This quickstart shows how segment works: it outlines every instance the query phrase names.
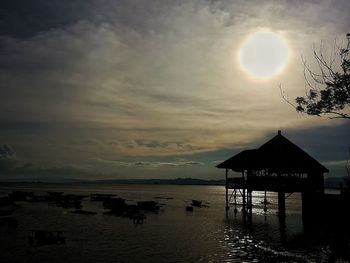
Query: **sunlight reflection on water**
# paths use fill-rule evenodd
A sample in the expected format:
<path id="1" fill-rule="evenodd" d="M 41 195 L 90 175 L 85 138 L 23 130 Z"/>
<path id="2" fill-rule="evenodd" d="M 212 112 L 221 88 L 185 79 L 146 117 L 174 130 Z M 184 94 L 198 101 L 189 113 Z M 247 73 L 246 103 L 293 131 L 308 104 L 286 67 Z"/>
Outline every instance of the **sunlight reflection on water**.
<path id="1" fill-rule="evenodd" d="M 224 186 L 180 186 L 142 185 L 25 185 L 20 188 L 38 192 L 55 191 L 59 190 L 68 193 L 86 194 L 95 193 L 115 193 L 132 203 L 138 200 L 156 200 L 164 204 L 158 214 L 148 214 L 144 225 L 134 225 L 129 219 L 101 214 L 104 210 L 101 203 L 83 200 L 84 209 L 99 212 L 96 216 L 73 215 L 70 210 L 49 206 L 44 203 L 33 203 L 21 202 L 19 207 L 15 212 L 15 216 L 18 221 L 18 229 L 9 230 L 1 226 L 0 244 L 3 248 L 2 258 L 17 261 L 36 262 L 188 262 L 305 262 L 313 261 L 322 262 L 327 258 L 322 253 L 322 246 L 318 244 L 311 246 L 297 243 L 303 238 L 303 229 L 300 210 L 300 195 L 293 195 L 286 200 L 287 211 L 286 224 L 281 226 L 276 214 L 277 202 L 275 193 L 268 193 L 268 199 L 271 203 L 266 214 L 262 211 L 264 193 L 253 193 L 253 215 L 251 220 L 243 219 L 242 213 L 233 214 L 232 208 L 227 215 L 224 209 Z M 27 229 L 62 229 L 67 237 L 67 244 L 63 246 L 29 247 L 27 243 Z M 208 207 L 197 208 L 191 213 L 185 211 L 185 207 L 194 199 L 205 201 Z M 2 189 L 3 193 L 12 189 Z M 154 199 L 160 197 L 165 199 Z"/>

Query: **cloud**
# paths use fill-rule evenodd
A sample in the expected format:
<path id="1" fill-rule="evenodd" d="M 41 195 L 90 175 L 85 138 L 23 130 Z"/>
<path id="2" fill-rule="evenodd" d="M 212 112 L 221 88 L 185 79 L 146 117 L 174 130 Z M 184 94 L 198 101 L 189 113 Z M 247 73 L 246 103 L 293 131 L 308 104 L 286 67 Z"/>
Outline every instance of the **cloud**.
<path id="1" fill-rule="evenodd" d="M 11 148 L 7 145 L 0 145 L 0 173 L 3 172 L 7 172 L 17 168 L 19 166 L 19 162 L 17 158 L 16 159 L 16 154 L 12 148 Z"/>
<path id="2" fill-rule="evenodd" d="M 6 145 L 0 145 L 0 178 L 12 179 L 20 177 L 23 178 L 33 176 L 46 176 L 50 177 L 55 176 L 62 176 L 79 178 L 86 178 L 91 176 L 92 173 L 96 175 L 96 171 L 89 171 L 86 169 L 72 165 L 65 164 L 60 166 L 58 165 L 53 166 L 51 165 L 42 165 L 34 164 L 16 157 L 16 153 L 13 149 Z"/>
<path id="3" fill-rule="evenodd" d="M 0 158 L 5 159 L 9 159 L 16 158 L 16 154 L 9 146 L 5 145 L 0 145 Z"/>
<path id="4" fill-rule="evenodd" d="M 53 166 L 49 165 L 42 166 L 44 165 L 33 164 L 29 162 L 15 158 L 9 158 L 2 156 L 0 158 L 0 178 L 12 179 L 17 178 L 24 178 L 42 176 L 49 176 L 47 177 L 60 176 L 78 178 L 88 178 L 92 175 L 96 176 L 98 173 L 95 171 L 90 171 L 84 168 L 66 164 L 61 166 L 57 165 Z"/>
<path id="5" fill-rule="evenodd" d="M 338 160 L 336 161 L 329 161 L 325 162 L 325 165 L 334 166 L 343 166 L 345 167 L 348 162 L 348 160 Z"/>
<path id="6" fill-rule="evenodd" d="M 3 141 L 17 148 L 21 157 L 29 162 L 61 167 L 69 162 L 89 166 L 87 160 L 99 156 L 107 166 L 124 167 L 136 166 L 136 160 L 141 160 L 138 167 L 191 167 L 195 164 L 172 160 L 178 156 L 186 156 L 190 161 L 193 155 L 231 148 L 240 149 L 265 138 L 279 129 L 301 129 L 306 130 L 322 126 L 338 126 L 343 123 L 299 115 L 280 98 L 278 86 L 281 82 L 292 98 L 304 91 L 303 66 L 299 58 L 300 52 L 308 59 L 312 51 L 312 43 L 325 39 L 326 43 L 332 43 L 334 37 L 343 36 L 350 24 L 347 18 L 348 2 L 340 0 L 336 3 L 307 1 L 292 2 L 260 1 L 142 1 L 80 0 L 72 2 L 62 1 L 49 2 L 40 0 L 20 4 L 16 1 L 5 1 L 0 4 L 3 19 L 0 25 L 0 93 L 0 135 Z M 253 32 L 262 28 L 270 28 L 286 37 L 292 50 L 292 58 L 284 73 L 269 81 L 257 82 L 243 74 L 237 61 L 237 52 L 243 39 Z M 326 153 L 323 159 L 333 159 Z M 127 161 L 123 162 L 107 161 L 116 159 Z M 171 161 L 162 162 L 167 156 Z"/>
<path id="7" fill-rule="evenodd" d="M 216 166 L 217 165 L 225 161 L 226 160 L 215 160 L 211 162 L 213 163 L 212 164 Z M 231 157 L 230 155 L 227 159 L 230 157 Z"/>
<path id="8" fill-rule="evenodd" d="M 200 165 L 204 165 L 205 163 L 197 161 L 182 159 L 176 159 L 173 161 L 164 162 L 158 161 L 138 161 L 130 162 L 111 160 L 107 160 L 99 158 L 92 158 L 90 160 L 99 164 L 110 165 L 110 166 L 119 167 L 140 167 L 140 166 L 156 168 L 161 167 L 187 167 Z"/>

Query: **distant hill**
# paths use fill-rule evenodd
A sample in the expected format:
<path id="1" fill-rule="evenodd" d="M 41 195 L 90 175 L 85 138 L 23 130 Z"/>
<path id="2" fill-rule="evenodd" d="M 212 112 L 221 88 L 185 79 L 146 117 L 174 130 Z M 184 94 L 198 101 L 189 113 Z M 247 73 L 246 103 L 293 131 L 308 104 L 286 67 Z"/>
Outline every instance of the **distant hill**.
<path id="1" fill-rule="evenodd" d="M 0 182 L 5 182 L 16 183 L 20 182 L 35 183 L 83 183 L 89 184 L 93 183 L 102 184 L 143 184 L 166 185 L 225 185 L 225 180 L 221 179 L 217 180 L 211 180 L 188 178 L 164 179 L 111 179 L 93 180 L 89 180 L 77 179 L 66 177 L 60 177 L 40 177 L 24 178 L 20 178 L 0 179 Z M 330 177 L 325 179 L 325 188 L 339 188 L 340 183 L 344 181 L 342 177 Z"/>
<path id="2" fill-rule="evenodd" d="M 34 177 L 28 178 L 30 177 L 11 178 L 0 179 L 0 182 L 5 182 L 16 183 L 20 182 L 31 183 L 74 183 L 87 182 L 87 180 L 83 180 L 65 177 L 52 177 L 46 176 L 48 177 Z"/>
<path id="3" fill-rule="evenodd" d="M 328 188 L 338 188 L 340 187 L 340 183 L 343 183 L 343 187 L 344 186 L 344 182 L 342 177 L 327 177 L 329 178 L 325 178 L 325 187 Z"/>
<path id="4" fill-rule="evenodd" d="M 225 180 L 206 180 L 202 179 L 184 178 L 179 178 L 175 179 L 114 179 L 102 180 L 90 181 L 94 183 L 111 184 L 150 184 L 171 185 L 225 185 Z"/>
<path id="5" fill-rule="evenodd" d="M 34 177 L 32 178 L 18 178 L 4 179 L 0 179 L 0 182 L 19 183 L 19 182 L 34 183 L 83 183 L 90 184 L 88 183 L 107 184 L 139 184 L 172 185 L 225 185 L 225 180 L 209 180 L 188 178 L 166 179 L 113 179 L 91 180 L 83 180 L 64 177 Z"/>

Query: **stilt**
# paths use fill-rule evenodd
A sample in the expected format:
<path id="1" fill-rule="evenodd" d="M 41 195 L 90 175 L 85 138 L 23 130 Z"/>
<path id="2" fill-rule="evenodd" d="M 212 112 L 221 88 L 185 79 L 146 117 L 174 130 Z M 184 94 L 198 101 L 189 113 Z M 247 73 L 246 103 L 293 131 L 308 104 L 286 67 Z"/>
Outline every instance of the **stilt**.
<path id="1" fill-rule="evenodd" d="M 251 212 L 252 214 L 253 202 L 252 203 L 253 200 L 253 196 L 252 198 L 253 194 L 253 192 L 251 189 L 250 194 L 250 206 Z"/>
<path id="2" fill-rule="evenodd" d="M 242 212 L 245 213 L 246 209 L 246 199 L 245 192 L 245 188 L 243 188 L 242 191 Z"/>
<path id="3" fill-rule="evenodd" d="M 302 201 L 303 217 L 309 214 L 311 223 L 325 217 L 325 205 L 332 206 L 332 210 L 336 211 L 346 209 L 340 200 L 343 199 L 344 194 L 339 197 L 328 197 L 324 192 L 324 176 L 329 170 L 281 134 L 279 130 L 277 135 L 261 146 L 254 149 L 247 149 L 240 152 L 219 164 L 215 167 L 222 169 L 226 169 L 226 210 L 232 205 L 231 200 L 234 194 L 235 202 L 234 209 L 242 210 L 243 217 L 251 216 L 249 212 L 252 212 L 252 191 L 264 191 L 260 197 L 264 196 L 263 200 L 260 204 L 267 216 L 267 209 L 275 206 L 275 204 L 270 204 L 267 198 L 267 191 L 276 193 L 278 196 L 278 213 L 280 216 L 280 220 L 286 220 L 286 201 L 290 193 L 298 192 L 302 194 Z M 236 178 L 232 173 L 239 173 Z M 236 191 L 239 193 L 236 201 Z"/>
<path id="4" fill-rule="evenodd" d="M 247 212 L 252 213 L 252 190 L 247 190 Z"/>
<path id="5" fill-rule="evenodd" d="M 234 207 L 234 212 L 236 215 L 237 211 L 237 191 L 238 190 L 234 189 L 234 205 L 235 209 Z"/>
<path id="6" fill-rule="evenodd" d="M 245 214 L 246 212 L 246 194 L 245 189 L 246 191 L 245 186 L 246 188 L 245 179 L 244 170 L 242 173 L 243 184 L 242 182 L 242 213 Z"/>
<path id="7" fill-rule="evenodd" d="M 316 199 L 308 192 L 303 191 L 301 197 L 302 195 L 302 217 L 304 226 L 309 225 L 311 222 L 312 224 L 312 219 L 315 218 L 315 217 L 317 213 L 316 209 L 315 209 L 317 202 L 313 201 Z M 322 200 L 323 199 L 319 197 L 318 200 Z"/>
<path id="8" fill-rule="evenodd" d="M 243 188 L 242 191 L 242 213 L 245 214 L 246 212 L 246 199 L 245 188 Z"/>
<path id="9" fill-rule="evenodd" d="M 278 208 L 279 216 L 285 216 L 285 193 L 283 192 L 278 192 Z"/>
<path id="10" fill-rule="evenodd" d="M 230 210 L 229 209 L 229 205 L 228 194 L 228 169 L 226 169 L 226 188 L 225 186 L 226 190 L 226 211 Z"/>

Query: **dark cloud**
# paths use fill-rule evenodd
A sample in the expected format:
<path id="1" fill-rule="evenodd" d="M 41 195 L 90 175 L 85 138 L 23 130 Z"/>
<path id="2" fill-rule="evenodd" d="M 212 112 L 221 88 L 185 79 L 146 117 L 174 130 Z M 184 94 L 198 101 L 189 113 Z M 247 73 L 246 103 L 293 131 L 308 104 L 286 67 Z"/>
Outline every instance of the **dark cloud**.
<path id="1" fill-rule="evenodd" d="M 9 146 L 5 145 L 0 145 L 0 158 L 15 158 L 16 154 L 15 153 Z"/>
<path id="2" fill-rule="evenodd" d="M 161 142 L 154 140 L 149 141 L 141 140 L 136 140 L 135 142 L 138 146 L 142 146 L 152 148 L 164 148 L 168 147 L 169 143 L 167 142 Z"/>
<path id="3" fill-rule="evenodd" d="M 198 150 L 199 148 L 189 143 L 177 141 L 167 141 L 149 140 L 135 140 L 135 144 L 140 147 L 153 148 L 168 149 L 166 148 L 177 150 L 175 149 L 182 150 L 193 150 L 197 149 Z"/>
<path id="4" fill-rule="evenodd" d="M 328 126 L 320 128 L 321 122 L 301 118 L 283 103 L 278 90 L 274 89 L 280 81 L 289 83 L 298 92 L 303 89 L 302 69 L 294 57 L 288 73 L 269 82 L 257 83 L 245 78 L 236 64 L 235 54 L 242 39 L 258 28 L 265 27 L 285 32 L 295 53 L 302 52 L 324 37 L 332 38 L 345 34 L 349 27 L 348 13 L 349 1 L 263 1 L 196 1 L 82 0 L 26 0 L 6 0 L 0 2 L 0 134 L 2 142 L 14 146 L 20 158 L 3 161 L 3 166 L 29 173 L 84 173 L 85 168 L 90 171 L 101 170 L 105 175 L 123 167 L 151 168 L 156 167 L 195 167 L 202 174 L 215 176 L 216 170 L 209 168 L 214 160 L 223 160 L 246 147 L 253 148 L 275 134 L 271 130 L 286 129 L 286 136 L 323 162 L 344 160 L 349 128 L 345 124 L 323 120 Z M 88 163 L 95 156 L 100 156 L 99 162 Z M 177 160 L 175 156 L 186 156 L 186 160 Z M 77 166 L 65 166 L 72 163 Z"/>
<path id="5" fill-rule="evenodd" d="M 46 176 L 50 177 L 57 176 L 76 178 L 88 178 L 92 175 L 96 175 L 98 173 L 95 171 L 89 171 L 83 168 L 65 164 L 60 166 L 58 165 L 53 166 L 47 165 L 41 165 L 35 164 L 16 158 L 16 154 L 12 149 L 5 145 L 0 146 L 0 179 L 14 179 L 34 177 Z"/>
<path id="6" fill-rule="evenodd" d="M 297 142 L 297 144 L 302 145 L 305 150 L 310 154 L 314 156 L 321 161 L 325 162 L 333 160 L 333 161 L 346 160 L 349 156 L 348 150 L 350 146 L 350 124 L 347 120 L 340 123 L 334 120 L 334 125 L 330 125 L 318 127 L 303 129 L 288 130 L 284 133 L 293 141 Z"/>
<path id="7" fill-rule="evenodd" d="M 16 154 L 9 146 L 5 145 L 0 145 L 0 175 L 2 171 L 3 172 L 7 172 L 10 171 L 14 169 L 18 166 L 18 162 L 16 156 Z"/>
<path id="8" fill-rule="evenodd" d="M 198 161 L 189 160 L 185 159 L 177 159 L 170 161 L 136 161 L 132 162 L 128 161 L 123 161 L 109 160 L 98 158 L 92 158 L 91 161 L 98 163 L 100 163 L 117 167 L 126 167 L 143 166 L 156 168 L 159 167 L 187 167 L 201 165 L 205 165 L 205 163 Z"/>
<path id="9" fill-rule="evenodd" d="M 113 1 L 109 0 L 77 0 L 73 1 L 67 0 L 54 0 L 50 1 L 42 0 L 29 0 L 25 1 L 19 0 L 3 0 L 0 4 L 0 29 L 1 35 L 11 36 L 17 38 L 27 38 L 46 31 L 68 27 L 82 21 L 89 21 L 94 24 L 99 24 L 106 23 L 114 25 L 121 25 L 141 33 L 146 32 L 162 25 L 161 20 L 166 21 L 165 11 L 186 1 L 154 1 L 150 4 L 148 1 L 126 0 Z"/>
<path id="10" fill-rule="evenodd" d="M 5 0 L 0 2 L 0 15 L 1 19 L 0 26 L 0 30 L 1 34 L 16 37 L 31 37 L 39 32 L 43 32 L 54 28 L 58 28 L 66 26 L 76 22 L 84 17 L 84 5 L 81 1 L 53 1 L 37 0 L 33 1 L 9 0 Z"/>

